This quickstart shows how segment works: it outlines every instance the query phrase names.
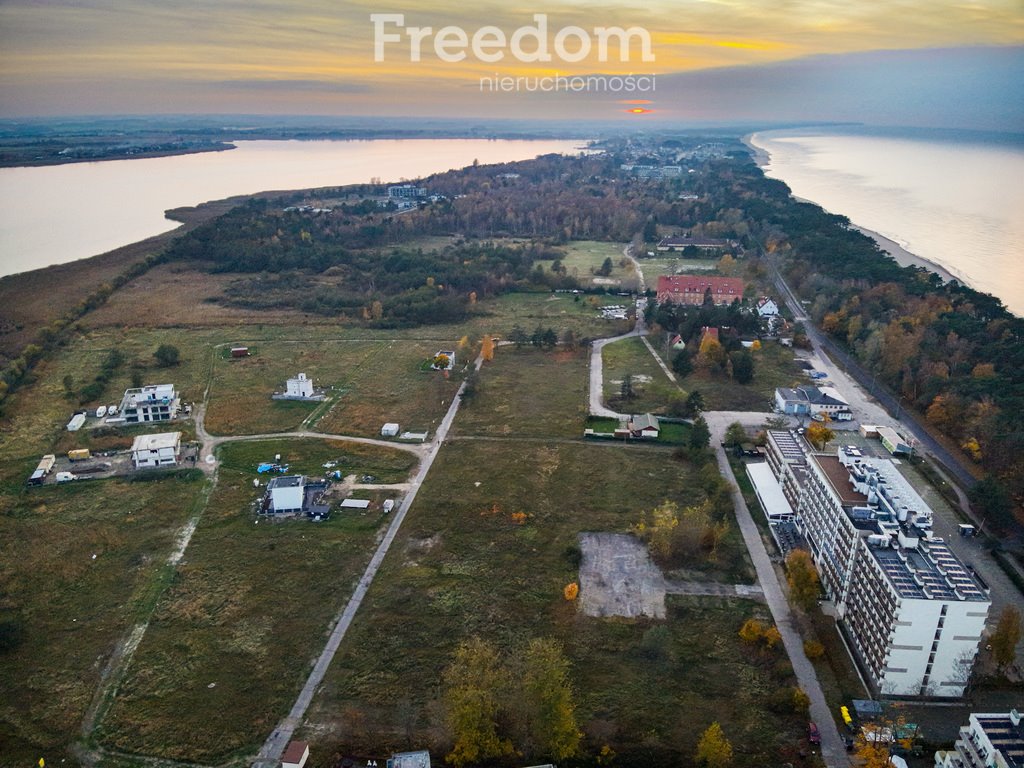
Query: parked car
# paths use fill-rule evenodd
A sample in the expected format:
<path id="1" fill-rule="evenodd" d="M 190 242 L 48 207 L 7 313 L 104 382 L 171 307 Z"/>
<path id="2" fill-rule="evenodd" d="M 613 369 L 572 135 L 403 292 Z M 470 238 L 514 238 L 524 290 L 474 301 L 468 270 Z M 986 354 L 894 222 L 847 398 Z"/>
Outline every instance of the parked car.
<path id="1" fill-rule="evenodd" d="M 811 745 L 821 745 L 821 740 L 820 733 L 818 728 L 814 722 L 808 722 L 808 740 Z"/>

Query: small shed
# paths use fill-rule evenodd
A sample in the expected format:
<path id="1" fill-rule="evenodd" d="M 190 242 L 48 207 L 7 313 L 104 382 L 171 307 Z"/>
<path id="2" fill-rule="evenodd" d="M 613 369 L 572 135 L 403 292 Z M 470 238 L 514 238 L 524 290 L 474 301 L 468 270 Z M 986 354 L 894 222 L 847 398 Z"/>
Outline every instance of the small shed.
<path id="1" fill-rule="evenodd" d="M 363 510 L 368 509 L 371 501 L 367 500 L 350 498 L 342 501 L 340 505 L 341 509 L 358 509 Z"/>
<path id="2" fill-rule="evenodd" d="M 398 423 L 390 423 L 390 422 L 383 425 L 380 433 L 382 437 L 397 437 L 400 431 L 400 427 Z"/>
<path id="3" fill-rule="evenodd" d="M 244 346 L 237 346 L 231 348 L 230 353 L 232 358 L 243 358 L 249 356 L 249 351 L 248 347 Z"/>
<path id="4" fill-rule="evenodd" d="M 281 762 L 282 768 L 303 768 L 309 757 L 309 744 L 304 741 L 291 741 L 286 748 L 281 758 Z"/>
<path id="5" fill-rule="evenodd" d="M 659 435 L 660 429 L 658 418 L 650 414 L 636 415 L 630 421 L 628 427 L 630 433 L 633 437 L 638 438 L 657 439 Z"/>

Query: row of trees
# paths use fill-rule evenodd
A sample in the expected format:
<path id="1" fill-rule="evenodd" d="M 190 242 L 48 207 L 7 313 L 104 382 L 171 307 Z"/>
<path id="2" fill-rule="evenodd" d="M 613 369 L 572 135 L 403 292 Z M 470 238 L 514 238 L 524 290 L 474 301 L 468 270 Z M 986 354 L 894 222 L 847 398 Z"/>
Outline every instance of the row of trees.
<path id="1" fill-rule="evenodd" d="M 578 753 L 582 736 L 577 724 L 569 663 L 558 641 L 542 638 L 531 639 L 518 654 L 504 656 L 493 643 L 474 636 L 460 644 L 443 676 L 443 696 L 453 748 L 446 758 L 456 768 L 510 755 L 515 753 L 561 761 Z"/>
<path id="2" fill-rule="evenodd" d="M 810 303 L 810 315 L 833 340 L 850 351 L 864 366 L 961 447 L 1019 501 L 1024 495 L 1024 322 L 1007 311 L 998 299 L 952 281 L 945 285 L 937 275 L 917 267 L 901 267 L 869 238 L 854 229 L 845 217 L 830 214 L 816 206 L 795 201 L 783 183 L 765 178 L 759 168 L 748 163 L 732 167 L 733 182 L 724 195 L 742 197 L 752 236 L 783 265 L 788 283 Z M 987 493 L 977 503 L 1001 527 L 1015 525 L 1004 495 Z"/>

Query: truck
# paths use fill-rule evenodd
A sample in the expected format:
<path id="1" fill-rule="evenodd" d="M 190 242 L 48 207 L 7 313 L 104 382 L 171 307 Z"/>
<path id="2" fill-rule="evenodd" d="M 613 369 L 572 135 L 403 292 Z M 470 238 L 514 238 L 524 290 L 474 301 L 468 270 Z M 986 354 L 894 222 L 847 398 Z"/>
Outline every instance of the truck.
<path id="1" fill-rule="evenodd" d="M 91 453 L 89 449 L 83 448 L 81 449 L 73 449 L 67 452 L 68 459 L 73 462 L 87 460 L 91 458 Z"/>
<path id="2" fill-rule="evenodd" d="M 56 461 L 56 456 L 52 454 L 48 454 L 43 456 L 36 468 L 28 480 L 28 485 L 42 485 L 46 477 L 52 470 Z"/>

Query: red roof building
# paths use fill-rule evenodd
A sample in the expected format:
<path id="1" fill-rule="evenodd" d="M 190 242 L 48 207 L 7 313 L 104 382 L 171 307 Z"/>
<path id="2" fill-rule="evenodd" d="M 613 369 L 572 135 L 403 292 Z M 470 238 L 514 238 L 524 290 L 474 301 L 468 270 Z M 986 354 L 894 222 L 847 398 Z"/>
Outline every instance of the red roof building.
<path id="1" fill-rule="evenodd" d="M 309 757 L 310 752 L 308 743 L 303 741 L 291 741 L 287 746 L 281 758 L 282 768 L 303 768 Z"/>
<path id="2" fill-rule="evenodd" d="M 671 276 L 658 276 L 657 299 L 659 303 L 670 302 L 693 305 L 704 304 L 705 296 L 709 294 L 714 304 L 728 304 L 737 299 L 742 299 L 744 286 L 743 279 L 730 277 L 712 277 L 692 275 L 675 275 Z"/>

